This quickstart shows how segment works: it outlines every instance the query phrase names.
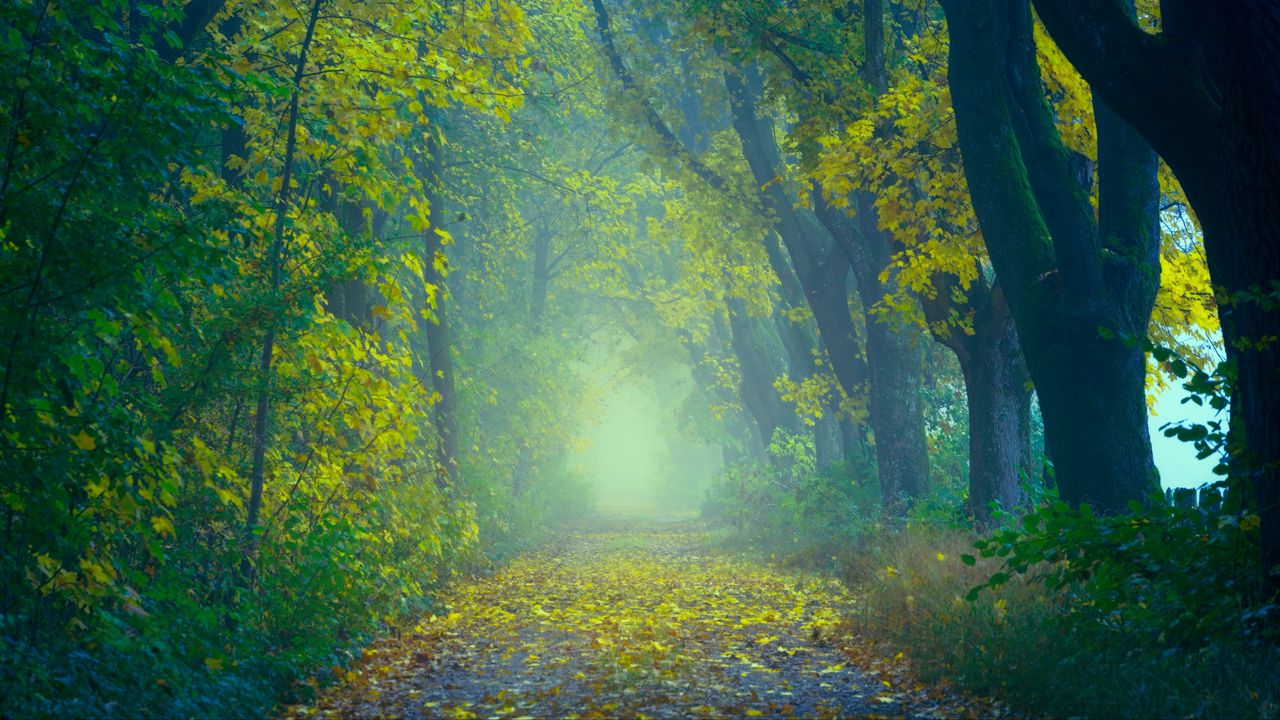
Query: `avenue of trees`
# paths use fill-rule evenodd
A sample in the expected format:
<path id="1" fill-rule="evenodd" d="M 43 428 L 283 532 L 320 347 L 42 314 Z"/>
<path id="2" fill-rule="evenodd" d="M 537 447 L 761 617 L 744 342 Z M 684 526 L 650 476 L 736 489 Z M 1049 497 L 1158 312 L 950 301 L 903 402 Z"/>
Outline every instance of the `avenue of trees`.
<path id="1" fill-rule="evenodd" d="M 600 348 L 625 339 L 624 365 L 637 375 L 685 372 L 693 381 L 671 430 L 721 451 L 724 471 L 708 490 L 704 513 L 747 536 L 774 529 L 863 550 L 868 536 L 927 524 L 985 538 L 964 562 L 987 572 L 947 597 L 998 591 L 1022 572 L 1071 597 L 1054 606 L 1075 621 L 1145 633 L 1188 654 L 1227 640 L 1274 649 L 1280 565 L 1280 12 L 1273 3 L 1170 0 L 671 0 L 381 0 L 10 0 L 0 11 L 0 628 L 1 715 L 246 714 L 307 691 L 301 680 L 372 635 L 426 610 L 449 577 L 494 566 L 591 506 L 588 482 L 574 461 L 594 411 L 587 365 Z M 1216 417 L 1167 429 L 1219 463 L 1203 508 L 1165 501 L 1147 420 L 1159 393 L 1187 394 Z"/>

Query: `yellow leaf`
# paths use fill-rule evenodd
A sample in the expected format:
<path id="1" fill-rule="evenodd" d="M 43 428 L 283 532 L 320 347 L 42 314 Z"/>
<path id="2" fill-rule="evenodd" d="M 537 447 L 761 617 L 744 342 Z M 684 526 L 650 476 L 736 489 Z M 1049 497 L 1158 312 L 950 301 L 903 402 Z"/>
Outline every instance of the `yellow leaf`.
<path id="1" fill-rule="evenodd" d="M 84 430 L 81 430 L 80 433 L 70 436 L 77 447 L 84 451 L 90 451 L 96 448 L 96 439 Z"/>
<path id="2" fill-rule="evenodd" d="M 158 534 L 171 536 L 175 535 L 175 529 L 171 522 L 168 518 L 161 516 L 153 516 L 151 519 L 151 524 L 153 528 Z"/>
<path id="3" fill-rule="evenodd" d="M 212 658 L 204 658 L 204 664 L 211 670 L 218 671 L 223 669 L 223 664 L 220 659 Z"/>

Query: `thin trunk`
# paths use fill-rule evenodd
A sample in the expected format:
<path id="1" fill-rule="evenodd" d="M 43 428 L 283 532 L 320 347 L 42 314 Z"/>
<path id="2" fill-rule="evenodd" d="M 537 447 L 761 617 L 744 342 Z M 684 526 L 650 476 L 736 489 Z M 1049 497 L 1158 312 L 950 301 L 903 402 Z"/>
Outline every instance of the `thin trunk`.
<path id="1" fill-rule="evenodd" d="M 265 454 L 269 435 L 272 362 L 276 337 L 275 315 L 268 315 L 266 331 L 258 367 L 258 394 L 252 439 L 253 445 L 250 476 L 250 493 L 246 513 L 246 529 L 248 541 L 242 568 L 247 576 L 252 576 L 252 559 L 256 552 L 257 540 L 256 530 L 261 509 L 265 475 Z M 269 250 L 270 296 L 274 299 L 278 298 L 284 261 L 285 219 L 289 208 L 297 142 L 297 131 L 301 85 L 305 72 L 308 51 L 313 38 L 323 0 L 314 0 L 296 63 L 287 122 L 287 137 L 280 189 L 275 208 L 275 221 L 272 244 Z M 269 310 L 275 310 L 274 301 Z"/>
<path id="2" fill-rule="evenodd" d="M 784 371 L 776 348 L 769 348 L 769 335 L 773 329 L 764 319 L 748 317 L 742 301 L 731 300 L 727 303 L 732 347 L 738 359 L 741 376 L 741 396 L 744 405 L 754 418 L 759 429 L 762 444 L 766 447 L 770 444 L 777 429 L 794 429 L 794 414 L 781 399 L 774 387 L 774 382 Z"/>
<path id="3" fill-rule="evenodd" d="M 815 459 L 816 467 L 819 471 L 824 470 L 842 461 L 844 456 L 844 446 L 839 422 L 833 413 L 827 411 L 823 416 L 815 420 L 812 430 L 815 448 Z"/>
<path id="4" fill-rule="evenodd" d="M 551 243 L 550 233 L 544 228 L 539 228 L 534 237 L 534 247 L 533 270 L 530 303 L 530 318 L 534 334 L 539 336 L 542 332 L 543 318 L 545 311 L 548 287 L 550 279 L 549 258 Z"/>
<path id="5" fill-rule="evenodd" d="M 376 319 L 372 312 L 376 290 L 359 278 L 348 278 L 335 282 L 326 292 L 326 305 L 334 316 L 361 330 L 372 332 L 376 326 Z M 365 209 L 376 212 L 365 203 L 343 202 L 340 192 L 335 192 L 335 198 L 331 209 L 344 233 L 351 239 L 360 238 L 371 244 L 375 243 L 376 229 L 365 218 Z M 336 186 L 336 181 L 329 181 Z"/>
<path id="6" fill-rule="evenodd" d="M 726 467 L 745 459 L 764 459 L 763 449 L 758 440 L 759 435 L 752 418 L 735 407 L 730 416 L 724 419 L 723 426 L 730 439 L 722 443 L 722 454 Z M 722 407 L 731 407 L 735 405 L 734 398 L 727 393 L 707 363 L 706 350 L 686 335 L 682 335 L 681 341 L 689 356 L 691 373 L 695 381 L 711 399 Z M 713 326 L 713 340 L 719 330 L 718 326 Z"/>
<path id="7" fill-rule="evenodd" d="M 457 400 L 451 354 L 451 335 L 447 309 L 448 297 L 444 276 L 437 268 L 437 257 L 442 258 L 442 237 L 435 231 L 444 215 L 443 197 L 440 192 L 441 175 L 444 166 L 443 145 L 435 135 L 434 127 L 428 134 L 423 170 L 431 227 L 425 232 L 423 250 L 424 281 L 437 289 L 433 318 L 425 323 L 429 369 L 433 388 L 438 396 L 435 406 L 435 419 L 440 442 L 437 451 L 437 461 L 446 473 L 446 478 L 438 478 L 439 483 L 450 482 L 456 479 L 459 455 L 459 445 L 457 419 Z"/>

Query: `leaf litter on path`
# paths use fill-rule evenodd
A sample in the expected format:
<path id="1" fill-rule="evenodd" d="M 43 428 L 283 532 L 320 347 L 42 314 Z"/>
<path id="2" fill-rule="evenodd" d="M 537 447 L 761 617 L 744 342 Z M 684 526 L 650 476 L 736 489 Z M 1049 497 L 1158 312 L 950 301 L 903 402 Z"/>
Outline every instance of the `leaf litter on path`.
<path id="1" fill-rule="evenodd" d="M 848 589 L 829 578 L 789 574 L 711 549 L 696 524 L 618 524 L 566 533 L 542 550 L 525 555 L 491 577 L 458 584 L 442 598 L 448 612 L 426 618 L 411 632 L 367 647 L 356 666 L 335 670 L 341 682 L 323 691 L 313 705 L 288 707 L 285 717 L 496 718 L 706 718 L 991 717 L 1007 714 L 999 705 L 913 682 L 900 654 L 878 658 L 872 645 L 851 635 L 845 620 L 856 602 Z"/>

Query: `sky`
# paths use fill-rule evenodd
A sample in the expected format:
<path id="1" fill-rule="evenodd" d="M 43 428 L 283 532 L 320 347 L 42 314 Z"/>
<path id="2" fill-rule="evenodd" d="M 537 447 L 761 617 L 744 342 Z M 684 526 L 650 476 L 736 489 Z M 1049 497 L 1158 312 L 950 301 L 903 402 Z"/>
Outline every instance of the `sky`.
<path id="1" fill-rule="evenodd" d="M 1215 418 L 1215 411 L 1207 406 L 1199 406 L 1193 403 L 1180 403 L 1188 395 L 1178 384 L 1165 389 L 1157 396 L 1154 415 L 1149 415 L 1149 424 L 1155 462 L 1161 474 L 1162 486 L 1166 488 L 1183 487 L 1195 487 L 1218 478 L 1211 473 L 1216 461 L 1213 457 L 1197 460 L 1193 445 L 1174 438 L 1165 437 L 1160 428 L 1167 423 L 1187 420 L 1203 423 Z"/>

